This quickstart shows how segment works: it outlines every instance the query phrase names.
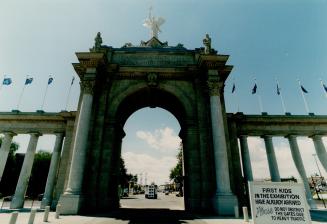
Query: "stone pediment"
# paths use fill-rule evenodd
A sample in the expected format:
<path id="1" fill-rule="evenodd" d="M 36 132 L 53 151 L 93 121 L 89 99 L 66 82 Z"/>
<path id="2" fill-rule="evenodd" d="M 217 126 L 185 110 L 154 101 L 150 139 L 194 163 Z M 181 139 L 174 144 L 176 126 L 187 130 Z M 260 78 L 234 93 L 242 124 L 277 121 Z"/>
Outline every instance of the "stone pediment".
<path id="1" fill-rule="evenodd" d="M 141 42 L 140 46 L 142 47 L 146 47 L 159 48 L 166 47 L 168 46 L 168 42 L 162 42 L 155 37 L 152 37 L 151 39 L 145 42 L 146 41 L 141 41 Z"/>

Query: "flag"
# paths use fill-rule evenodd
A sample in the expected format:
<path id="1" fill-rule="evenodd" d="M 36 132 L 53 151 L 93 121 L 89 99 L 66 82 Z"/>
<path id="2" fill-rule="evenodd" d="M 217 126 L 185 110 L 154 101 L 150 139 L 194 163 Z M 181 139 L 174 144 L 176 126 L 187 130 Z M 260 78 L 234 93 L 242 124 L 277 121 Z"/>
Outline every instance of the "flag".
<path id="1" fill-rule="evenodd" d="M 71 85 L 73 85 L 75 78 L 76 77 L 73 77 L 71 83 Z"/>
<path id="2" fill-rule="evenodd" d="M 236 92 L 235 91 L 235 87 L 236 89 L 235 84 L 234 82 L 232 89 L 232 93 Z"/>
<path id="3" fill-rule="evenodd" d="M 326 93 L 327 93 L 327 87 L 324 83 L 323 86 L 323 87 Z"/>
<path id="4" fill-rule="evenodd" d="M 12 83 L 12 79 L 10 78 L 4 78 L 3 83 L 3 85 L 10 85 Z"/>
<path id="5" fill-rule="evenodd" d="M 279 86 L 278 85 L 277 83 L 277 95 L 280 95 L 280 90 L 281 90 Z"/>
<path id="6" fill-rule="evenodd" d="M 257 84 L 255 83 L 254 87 L 252 89 L 252 94 L 255 94 L 257 90 Z"/>
<path id="7" fill-rule="evenodd" d="M 33 78 L 26 78 L 25 83 L 25 85 L 31 84 L 33 80 Z"/>
<path id="8" fill-rule="evenodd" d="M 300 87 L 301 85 L 301 89 L 304 93 L 308 93 L 308 92 L 301 84 Z"/>
<path id="9" fill-rule="evenodd" d="M 49 85 L 53 82 L 53 78 L 51 77 L 49 77 L 48 81 L 48 85 Z"/>

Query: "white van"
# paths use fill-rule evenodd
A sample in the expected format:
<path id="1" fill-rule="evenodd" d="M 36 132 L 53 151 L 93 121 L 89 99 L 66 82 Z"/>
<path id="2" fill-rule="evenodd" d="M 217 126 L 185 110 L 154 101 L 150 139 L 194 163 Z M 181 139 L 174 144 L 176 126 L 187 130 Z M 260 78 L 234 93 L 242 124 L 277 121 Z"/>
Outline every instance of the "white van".
<path id="1" fill-rule="evenodd" d="M 153 185 L 146 185 L 145 188 L 145 198 L 152 199 L 157 199 L 157 185 L 151 184 Z"/>

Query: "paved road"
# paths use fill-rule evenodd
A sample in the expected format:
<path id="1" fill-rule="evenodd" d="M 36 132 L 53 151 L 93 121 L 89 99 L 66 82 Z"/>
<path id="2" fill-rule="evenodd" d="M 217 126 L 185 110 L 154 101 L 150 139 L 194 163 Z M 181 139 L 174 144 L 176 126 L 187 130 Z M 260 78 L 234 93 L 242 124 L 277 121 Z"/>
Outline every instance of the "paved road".
<path id="1" fill-rule="evenodd" d="M 176 197 L 175 193 L 167 195 L 166 195 L 162 193 L 158 193 L 158 198 L 156 199 L 146 199 L 144 194 L 138 195 L 132 195 L 126 198 L 121 199 L 120 202 L 122 208 L 150 208 L 155 209 L 162 208 L 160 209 L 180 210 L 184 210 L 184 198 L 182 197 Z"/>

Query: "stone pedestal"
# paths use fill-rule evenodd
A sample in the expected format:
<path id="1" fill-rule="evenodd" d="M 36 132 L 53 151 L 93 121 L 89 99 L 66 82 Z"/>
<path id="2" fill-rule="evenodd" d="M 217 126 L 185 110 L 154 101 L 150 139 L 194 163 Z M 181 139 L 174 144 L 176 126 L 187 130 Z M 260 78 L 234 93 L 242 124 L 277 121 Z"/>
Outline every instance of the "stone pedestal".
<path id="1" fill-rule="evenodd" d="M 277 162 L 274 149 L 272 140 L 272 136 L 266 135 L 262 136 L 262 137 L 264 140 L 266 148 L 266 151 L 269 168 L 271 179 L 271 181 L 276 182 L 280 182 L 281 180 L 280 176 Z"/>
<path id="2" fill-rule="evenodd" d="M 59 202 L 57 203 L 61 205 L 60 212 L 60 214 L 65 215 L 76 215 L 80 209 L 80 205 L 82 204 L 84 197 L 81 195 L 66 194 L 61 196 Z"/>

